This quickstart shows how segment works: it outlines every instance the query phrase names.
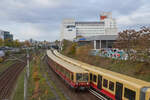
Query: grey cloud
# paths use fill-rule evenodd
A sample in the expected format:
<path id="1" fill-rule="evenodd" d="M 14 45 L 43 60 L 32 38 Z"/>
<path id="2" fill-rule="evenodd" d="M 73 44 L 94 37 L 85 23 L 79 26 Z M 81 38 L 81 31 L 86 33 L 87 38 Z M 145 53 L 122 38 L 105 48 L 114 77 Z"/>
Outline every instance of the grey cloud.
<path id="1" fill-rule="evenodd" d="M 139 9 L 144 5 L 150 5 L 150 3 L 146 0 L 124 0 L 126 1 L 118 0 L 37 0 L 37 1 L 42 2 L 51 1 L 47 3 L 49 4 L 42 4 L 35 2 L 36 0 L 1 0 L 0 7 L 0 20 L 1 24 L 0 28 L 4 28 L 6 26 L 13 30 L 14 33 L 16 31 L 15 35 L 19 34 L 20 30 L 19 32 L 16 27 L 15 29 L 10 27 L 12 27 L 13 24 L 20 25 L 22 25 L 22 27 L 26 27 L 24 25 L 27 23 L 31 23 L 31 27 L 37 26 L 36 27 L 41 34 L 36 38 L 41 40 L 46 38 L 48 40 L 58 39 L 59 35 L 61 21 L 65 18 L 74 18 L 78 20 L 99 20 L 99 16 L 100 12 L 105 11 L 111 11 L 114 15 L 115 18 L 119 18 L 121 16 L 129 16 L 133 13 Z M 23 39 L 33 38 L 35 37 L 26 37 Z M 138 20 L 137 18 L 134 19 Z M 11 24 L 9 23 L 12 22 Z M 17 36 L 20 37 L 22 36 Z"/>

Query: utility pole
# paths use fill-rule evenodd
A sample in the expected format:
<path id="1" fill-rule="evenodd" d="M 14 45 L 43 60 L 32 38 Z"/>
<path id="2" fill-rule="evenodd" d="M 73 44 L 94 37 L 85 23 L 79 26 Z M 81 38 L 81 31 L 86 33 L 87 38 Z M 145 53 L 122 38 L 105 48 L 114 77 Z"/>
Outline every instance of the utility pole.
<path id="1" fill-rule="evenodd" d="M 24 74 L 24 100 L 27 100 L 27 89 L 29 77 L 29 52 L 27 48 L 27 63 Z"/>
<path id="2" fill-rule="evenodd" d="M 27 52 L 27 78 L 29 79 L 30 72 L 29 69 L 29 52 Z"/>

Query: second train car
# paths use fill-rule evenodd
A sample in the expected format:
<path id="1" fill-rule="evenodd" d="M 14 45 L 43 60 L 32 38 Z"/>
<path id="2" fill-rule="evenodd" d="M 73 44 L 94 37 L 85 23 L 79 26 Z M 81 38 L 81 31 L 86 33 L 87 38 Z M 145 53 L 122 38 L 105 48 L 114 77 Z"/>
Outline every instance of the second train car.
<path id="1" fill-rule="evenodd" d="M 63 60 L 57 57 L 53 54 L 51 50 L 48 50 L 47 53 L 48 59 L 48 63 L 53 70 L 66 82 L 69 86 L 75 89 L 79 89 L 82 90 L 89 88 L 90 85 L 89 80 L 89 72 L 84 69 L 79 67 L 80 66 L 69 64 L 71 63 L 66 62 Z"/>

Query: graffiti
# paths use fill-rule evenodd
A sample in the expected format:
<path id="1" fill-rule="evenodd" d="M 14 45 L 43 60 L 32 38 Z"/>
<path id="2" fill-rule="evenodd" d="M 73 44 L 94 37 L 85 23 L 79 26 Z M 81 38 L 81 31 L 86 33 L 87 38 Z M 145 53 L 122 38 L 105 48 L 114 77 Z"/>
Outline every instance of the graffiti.
<path id="1" fill-rule="evenodd" d="M 91 52 L 92 55 L 106 57 L 115 59 L 126 60 L 127 60 L 128 56 L 127 53 L 126 53 L 122 50 L 120 50 L 116 48 L 107 48 L 107 49 L 93 50 Z"/>

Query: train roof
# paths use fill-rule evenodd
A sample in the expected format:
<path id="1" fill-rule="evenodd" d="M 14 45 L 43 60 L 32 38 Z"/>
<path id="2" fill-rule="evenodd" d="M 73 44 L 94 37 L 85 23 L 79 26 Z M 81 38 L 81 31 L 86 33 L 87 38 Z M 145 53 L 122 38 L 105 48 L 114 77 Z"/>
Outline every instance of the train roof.
<path id="1" fill-rule="evenodd" d="M 95 72 L 100 73 L 106 76 L 111 77 L 117 80 L 130 84 L 134 86 L 144 87 L 145 86 L 150 86 L 150 83 L 142 80 L 138 79 L 125 75 L 115 72 L 114 72 L 100 68 L 96 68 L 94 65 L 92 68 L 88 68 L 91 70 Z"/>
<path id="2" fill-rule="evenodd" d="M 69 62 L 74 62 L 74 64 L 75 64 L 82 67 L 82 68 L 86 68 L 87 70 L 99 73 L 99 74 L 107 76 L 122 82 L 124 82 L 134 86 L 142 87 L 146 86 L 150 86 L 150 82 L 148 82 L 138 79 L 125 75 L 115 72 L 108 70 L 95 66 L 82 62 L 68 57 L 61 54 L 57 52 L 54 53 L 58 54 L 56 55 L 63 56 L 63 58 L 65 58 L 69 60 L 71 61 Z"/>
<path id="3" fill-rule="evenodd" d="M 73 65 L 65 61 L 54 55 L 51 51 L 52 50 L 48 50 L 47 52 L 48 58 L 49 56 L 52 60 L 61 65 L 66 69 L 72 72 L 79 73 L 87 73 L 89 72 L 84 69 L 76 65 Z"/>

